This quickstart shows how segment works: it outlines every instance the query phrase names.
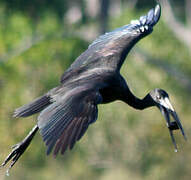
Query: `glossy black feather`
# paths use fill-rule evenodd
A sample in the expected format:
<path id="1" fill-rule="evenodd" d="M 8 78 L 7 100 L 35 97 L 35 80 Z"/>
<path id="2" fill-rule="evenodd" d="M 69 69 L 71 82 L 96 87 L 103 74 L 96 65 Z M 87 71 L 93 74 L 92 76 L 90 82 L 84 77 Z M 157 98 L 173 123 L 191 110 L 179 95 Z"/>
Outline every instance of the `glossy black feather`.
<path id="1" fill-rule="evenodd" d="M 46 95 L 42 96 L 36 99 L 30 103 L 23 106 L 15 110 L 14 115 L 12 116 L 17 117 L 26 117 L 32 115 L 41 111 L 46 107 L 51 104 L 50 97 Z"/>
<path id="2" fill-rule="evenodd" d="M 167 93 L 163 90 L 159 89 L 154 89 L 142 99 L 137 98 L 130 90 L 125 80 L 120 74 L 120 69 L 126 57 L 131 49 L 138 41 L 152 32 L 154 26 L 159 20 L 161 12 L 160 4 L 153 8 L 145 16 L 141 16 L 138 20 L 131 21 L 131 23 L 99 37 L 91 44 L 85 52 L 81 54 L 61 77 L 61 84 L 57 87 L 49 91 L 46 95 L 39 98 L 28 104 L 16 109 L 14 116 L 17 117 L 25 117 L 41 111 L 38 120 L 36 129 L 30 132 L 35 132 L 39 129 L 47 148 L 47 154 L 52 153 L 56 156 L 60 151 L 63 155 L 67 149 L 72 149 L 77 141 L 84 135 L 90 124 L 96 121 L 98 112 L 97 106 L 101 103 L 103 104 L 112 102 L 116 100 L 120 100 L 126 103 L 130 106 L 136 109 L 142 110 L 149 107 L 156 106 L 161 110 L 167 122 L 171 137 L 176 149 L 176 145 L 173 134 L 173 130 L 180 129 L 184 137 L 186 138 L 183 128 L 175 111 L 169 101 Z M 30 143 L 33 137 L 34 136 L 29 134 L 14 150 L 8 157 L 3 164 L 3 167 L 10 159 L 14 164 L 23 152 Z M 174 120 L 172 123 L 170 120 L 170 114 Z"/>
<path id="3" fill-rule="evenodd" d="M 68 76 L 67 72 L 72 72 L 72 74 L 79 72 L 85 70 L 83 69 L 89 70 L 96 67 L 102 69 L 100 68 L 109 69 L 115 71 L 119 71 L 127 55 L 136 42 L 152 32 L 154 26 L 158 21 L 160 17 L 161 12 L 160 5 L 156 5 L 155 9 L 150 10 L 146 16 L 143 16 L 138 20 L 133 21 L 129 24 L 122 27 L 118 28 L 111 32 L 106 33 L 97 38 L 93 43 L 89 45 L 88 49 L 77 58 L 72 64 L 69 69 L 65 72 L 61 78 L 62 83 Z"/>
<path id="4" fill-rule="evenodd" d="M 91 91 L 87 90 L 83 87 L 79 88 L 73 92 L 69 93 L 59 102 L 55 102 L 44 110 L 41 113 L 38 118 L 38 127 L 40 128 L 40 132 L 47 146 L 47 155 L 51 152 L 54 146 L 56 147 L 54 154 L 56 155 L 61 148 L 62 155 L 68 147 L 72 148 L 76 141 L 81 136 L 82 132 L 78 132 L 78 127 L 82 126 L 82 130 L 84 133 L 84 124 L 89 125 L 97 119 L 97 104 L 101 103 L 102 99 L 98 91 Z M 73 97 L 72 95 L 75 91 L 75 95 Z"/>

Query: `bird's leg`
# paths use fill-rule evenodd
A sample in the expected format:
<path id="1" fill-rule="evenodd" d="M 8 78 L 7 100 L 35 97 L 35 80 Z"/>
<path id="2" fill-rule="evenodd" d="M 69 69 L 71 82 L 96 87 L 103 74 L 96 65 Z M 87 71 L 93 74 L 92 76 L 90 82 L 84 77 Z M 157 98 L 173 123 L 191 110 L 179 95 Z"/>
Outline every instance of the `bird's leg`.
<path id="1" fill-rule="evenodd" d="M 38 130 L 39 129 L 37 125 L 35 125 L 31 131 L 29 133 L 23 140 L 12 147 L 12 150 L 10 154 L 9 154 L 1 165 L 0 167 L 4 167 L 10 160 L 11 162 L 11 163 L 8 169 L 7 170 L 7 175 L 9 175 L 9 171 L 17 161 L 20 157 L 25 151 L 30 144 L 34 136 Z"/>

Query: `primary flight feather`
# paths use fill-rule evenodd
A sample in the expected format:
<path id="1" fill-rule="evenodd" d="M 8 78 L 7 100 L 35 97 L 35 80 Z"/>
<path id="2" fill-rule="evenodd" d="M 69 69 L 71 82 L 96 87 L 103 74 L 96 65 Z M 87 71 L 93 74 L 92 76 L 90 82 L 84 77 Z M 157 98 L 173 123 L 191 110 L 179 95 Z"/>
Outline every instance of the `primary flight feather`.
<path id="1" fill-rule="evenodd" d="M 42 137 L 47 147 L 47 154 L 51 154 L 52 150 L 55 157 L 58 153 L 64 154 L 67 149 L 72 149 L 77 141 L 82 137 L 88 128 L 88 126 L 96 121 L 98 113 L 98 105 L 120 100 L 135 108 L 141 110 L 153 106 L 157 106 L 165 117 L 170 134 L 176 150 L 177 148 L 173 134 L 173 130 L 180 129 L 184 137 L 186 138 L 183 128 L 177 115 L 171 104 L 170 105 L 168 95 L 164 90 L 158 89 L 153 90 L 142 99 L 137 98 L 130 90 L 124 79 L 120 74 L 120 69 L 127 55 L 131 49 L 138 41 L 152 32 L 155 24 L 160 20 L 161 8 L 158 3 L 156 7 L 150 10 L 147 15 L 141 16 L 139 20 L 134 20 L 129 24 L 98 37 L 93 43 L 89 45 L 88 49 L 79 56 L 66 71 L 61 77 L 60 84 L 56 87 L 34 101 L 15 110 L 14 117 L 26 117 L 40 112 L 37 123 L 32 130 L 24 140 L 14 146 L 12 151 L 5 160 L 2 166 L 6 165 L 8 161 L 11 161 L 10 169 L 24 152 L 29 145 L 36 132 L 39 130 Z M 170 115 L 173 117 L 174 121 L 171 122 Z"/>

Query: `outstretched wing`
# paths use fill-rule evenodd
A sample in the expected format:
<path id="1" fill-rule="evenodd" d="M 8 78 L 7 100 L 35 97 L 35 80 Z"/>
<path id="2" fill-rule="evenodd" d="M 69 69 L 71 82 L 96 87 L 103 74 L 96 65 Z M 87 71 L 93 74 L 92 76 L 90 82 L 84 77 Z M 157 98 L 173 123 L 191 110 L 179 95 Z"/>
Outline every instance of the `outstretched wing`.
<path id="1" fill-rule="evenodd" d="M 105 34 L 97 38 L 93 43 L 89 45 L 88 49 L 78 57 L 70 67 L 68 70 L 69 71 L 91 63 L 96 64 L 97 67 L 102 66 L 106 66 L 110 68 L 120 68 L 126 56 L 131 49 L 137 41 L 138 41 L 142 38 L 151 33 L 153 29 L 153 27 L 158 21 L 160 17 L 161 11 L 160 5 L 158 4 L 157 3 L 156 7 L 150 10 L 147 15 L 143 16 L 141 16 L 139 20 L 134 20 L 129 24 L 115 30 L 111 32 Z M 108 60 L 107 62 L 107 58 L 108 56 Z"/>
<path id="2" fill-rule="evenodd" d="M 83 90 L 83 88 L 77 88 L 77 90 L 73 90 L 65 95 L 65 97 L 60 97 L 59 102 L 58 100 L 41 112 L 38 118 L 38 127 L 40 128 L 40 132 L 47 146 L 47 154 L 51 154 L 50 153 L 54 147 L 54 152 L 53 152 L 56 157 L 60 150 L 63 155 L 67 148 L 72 149 L 75 143 L 83 136 L 87 129 L 90 124 L 96 121 L 98 112 L 97 108 L 97 104 L 101 103 L 102 99 L 101 94 L 97 91 Z"/>

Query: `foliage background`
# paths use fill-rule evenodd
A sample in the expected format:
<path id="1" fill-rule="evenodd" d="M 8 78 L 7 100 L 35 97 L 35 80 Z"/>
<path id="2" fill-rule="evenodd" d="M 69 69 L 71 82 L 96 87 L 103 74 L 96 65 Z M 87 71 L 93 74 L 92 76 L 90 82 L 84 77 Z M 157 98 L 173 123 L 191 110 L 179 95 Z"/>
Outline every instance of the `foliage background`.
<path id="1" fill-rule="evenodd" d="M 158 87 L 165 89 L 170 95 L 171 100 L 181 119 L 188 137 L 186 144 L 179 131 L 175 133 L 180 152 L 175 153 L 163 118 L 158 109 L 152 108 L 142 111 L 137 111 L 118 101 L 107 105 L 99 105 L 99 117 L 96 123 L 89 128 L 87 133 L 71 152 L 67 152 L 64 157 L 59 155 L 56 159 L 45 154 L 45 146 L 39 134 L 37 134 L 30 146 L 22 157 L 13 168 L 9 177 L 5 176 L 6 168 L 0 169 L 0 179 L 29 180 L 36 179 L 40 180 L 61 179 L 81 180 L 92 179 L 109 180 L 116 179 L 120 180 L 129 179 L 154 179 L 158 180 L 167 179 L 190 179 L 191 175 L 190 135 L 191 129 L 190 117 L 191 65 L 191 47 L 174 31 L 167 18 L 168 14 L 165 10 L 167 6 L 162 6 L 162 18 L 150 36 L 139 42 L 129 55 L 122 69 L 123 74 L 132 90 L 137 96 L 142 97 L 152 89 Z M 36 116 L 25 119 L 12 119 L 12 113 L 15 108 L 29 102 L 60 83 L 59 79 L 61 75 L 78 56 L 87 48 L 89 43 L 102 32 L 108 29 L 110 30 L 128 23 L 132 20 L 147 12 L 149 8 L 154 7 L 155 1 L 127 1 L 97 0 L 86 1 L 82 0 L 74 1 L 62 0 L 48 1 L 0 0 L 0 129 L 0 161 L 4 159 L 9 152 L 10 146 L 22 140 L 36 122 Z M 191 36 L 185 33 L 190 27 L 190 15 L 188 9 L 189 1 L 172 0 L 171 7 L 176 21 L 182 28 L 182 32 L 188 41 Z"/>

